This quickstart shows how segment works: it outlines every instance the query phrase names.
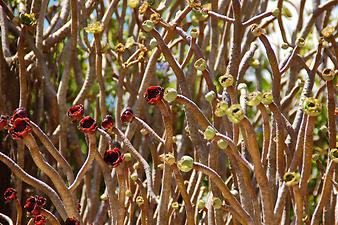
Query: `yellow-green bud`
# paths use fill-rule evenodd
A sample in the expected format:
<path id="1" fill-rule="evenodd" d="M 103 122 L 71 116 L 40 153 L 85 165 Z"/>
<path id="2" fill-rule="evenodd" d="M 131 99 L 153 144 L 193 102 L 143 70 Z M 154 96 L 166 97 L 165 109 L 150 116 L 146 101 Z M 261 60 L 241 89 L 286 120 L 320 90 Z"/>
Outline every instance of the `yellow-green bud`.
<path id="1" fill-rule="evenodd" d="M 163 157 L 165 163 L 171 166 L 172 165 L 176 162 L 176 160 L 173 154 L 172 153 L 168 153 L 164 155 L 164 159 Z"/>
<path id="2" fill-rule="evenodd" d="M 108 200 L 108 195 L 105 193 L 101 195 L 100 198 L 101 201 L 105 201 Z"/>
<path id="3" fill-rule="evenodd" d="M 169 87 L 165 89 L 163 98 L 167 101 L 169 102 L 173 102 L 177 97 L 177 90 L 173 88 L 169 88 Z"/>
<path id="4" fill-rule="evenodd" d="M 258 25 L 257 24 L 253 24 L 250 29 L 250 30 L 253 35 L 253 36 L 258 37 L 263 33 L 263 29 Z"/>
<path id="5" fill-rule="evenodd" d="M 227 111 L 227 115 L 230 121 L 234 123 L 238 123 L 243 119 L 244 119 L 245 114 L 240 105 L 241 104 L 235 104 L 231 105 Z"/>
<path id="6" fill-rule="evenodd" d="M 131 180 L 135 182 L 138 178 L 138 174 L 135 172 L 130 175 Z"/>
<path id="7" fill-rule="evenodd" d="M 305 98 L 303 102 L 303 110 L 307 115 L 312 116 L 317 116 L 321 113 L 322 105 L 320 101 L 319 100 L 312 97 L 308 97 L 310 98 Z"/>
<path id="8" fill-rule="evenodd" d="M 143 128 L 140 130 L 140 133 L 144 136 L 148 135 L 149 133 L 149 131 L 147 129 Z"/>
<path id="9" fill-rule="evenodd" d="M 204 139 L 208 140 L 212 140 L 215 136 L 216 132 L 214 128 L 210 126 L 209 126 L 205 129 L 204 134 Z"/>
<path id="10" fill-rule="evenodd" d="M 305 46 L 305 42 L 304 38 L 298 38 L 295 43 L 296 45 L 296 46 L 300 47 L 304 47 Z"/>
<path id="11" fill-rule="evenodd" d="M 125 192 L 125 194 L 127 197 L 131 197 L 133 193 L 132 194 L 131 190 L 127 189 Z"/>
<path id="12" fill-rule="evenodd" d="M 154 25 L 153 21 L 149 20 L 147 20 L 142 23 L 142 28 L 147 32 L 149 32 L 153 30 L 154 29 Z"/>
<path id="13" fill-rule="evenodd" d="M 331 151 L 329 152 L 329 156 L 333 162 L 338 163 L 338 149 L 336 148 L 335 148 L 331 149 Z"/>
<path id="14" fill-rule="evenodd" d="M 128 6 L 134 9 L 135 8 L 137 8 L 140 2 L 139 0 L 128 0 Z"/>
<path id="15" fill-rule="evenodd" d="M 202 210 L 203 209 L 205 208 L 205 201 L 201 199 L 200 199 L 197 204 L 198 209 Z"/>
<path id="16" fill-rule="evenodd" d="M 276 8 L 272 10 L 272 13 L 274 17 L 278 17 L 280 13 L 280 10 L 277 8 Z"/>
<path id="17" fill-rule="evenodd" d="M 159 14 L 155 12 L 156 13 L 151 14 L 150 19 L 154 24 L 158 24 L 161 20 L 161 18 Z"/>
<path id="18" fill-rule="evenodd" d="M 260 65 L 260 63 L 258 59 L 253 59 L 251 60 L 250 61 L 250 66 L 252 66 L 254 68 L 258 68 Z"/>
<path id="19" fill-rule="evenodd" d="M 134 170 L 138 170 L 140 168 L 140 164 L 141 163 L 138 162 L 134 163 L 133 168 Z"/>
<path id="20" fill-rule="evenodd" d="M 147 10 L 149 6 L 149 3 L 146 1 L 142 2 L 144 3 L 139 7 L 139 12 L 140 14 L 144 14 Z"/>
<path id="21" fill-rule="evenodd" d="M 132 156 L 131 153 L 127 152 L 129 153 L 125 153 L 124 155 L 124 159 L 127 163 L 128 162 L 132 160 Z"/>
<path id="22" fill-rule="evenodd" d="M 223 150 L 227 148 L 228 146 L 227 142 L 223 139 L 219 139 L 217 142 L 217 146 L 221 149 L 223 149 Z"/>
<path id="23" fill-rule="evenodd" d="M 228 108 L 228 106 L 226 102 L 222 101 L 220 102 L 218 102 L 216 106 L 215 112 L 214 113 L 217 117 L 221 117 L 225 115 L 226 115 L 226 111 Z"/>
<path id="24" fill-rule="evenodd" d="M 143 205 L 144 204 L 144 200 L 142 196 L 137 196 L 136 201 L 136 202 L 139 207 Z"/>
<path id="25" fill-rule="evenodd" d="M 334 70 L 329 68 L 325 68 L 322 72 L 322 76 L 324 80 L 329 81 L 333 80 L 335 77 L 335 72 Z"/>
<path id="26" fill-rule="evenodd" d="M 255 106 L 259 105 L 262 99 L 262 93 L 258 91 L 254 91 L 256 92 L 253 92 L 249 94 L 248 93 L 247 100 L 247 105 L 251 106 Z"/>
<path id="27" fill-rule="evenodd" d="M 28 14 L 30 13 L 20 13 L 19 15 L 19 19 L 21 23 L 25 25 L 30 26 L 34 25 L 36 22 L 35 14 L 34 13 Z"/>
<path id="28" fill-rule="evenodd" d="M 179 169 L 183 172 L 188 172 L 193 169 L 193 163 L 194 161 L 192 157 L 186 155 L 184 156 L 178 161 L 177 165 Z"/>
<path id="29" fill-rule="evenodd" d="M 267 92 L 263 92 L 262 94 L 262 98 L 261 102 L 266 105 L 268 105 L 272 103 L 273 99 L 273 97 L 271 91 Z"/>
<path id="30" fill-rule="evenodd" d="M 223 204 L 221 199 L 217 197 L 214 197 L 212 203 L 214 208 L 216 209 L 220 209 L 222 207 L 222 203 Z"/>
<path id="31" fill-rule="evenodd" d="M 151 49 L 153 49 L 157 47 L 157 40 L 154 38 L 153 37 L 150 41 L 149 46 L 150 44 Z"/>
<path id="32" fill-rule="evenodd" d="M 179 207 L 179 203 L 177 202 L 173 202 L 171 206 L 174 210 L 177 210 Z"/>
<path id="33" fill-rule="evenodd" d="M 124 44 L 120 43 L 118 43 L 115 48 L 115 51 L 120 54 L 124 53 L 125 52 L 125 48 Z"/>
<path id="34" fill-rule="evenodd" d="M 281 46 L 282 49 L 288 49 L 290 47 L 288 43 L 283 42 Z"/>
<path id="35" fill-rule="evenodd" d="M 234 77 L 230 74 L 225 74 L 221 76 L 218 79 L 219 82 L 223 88 L 226 88 L 232 86 L 234 83 Z"/>
<path id="36" fill-rule="evenodd" d="M 100 33 L 102 32 L 104 28 L 103 25 L 100 21 L 95 21 L 97 22 L 94 22 L 90 24 L 86 27 L 83 29 L 88 33 L 94 33 L 92 34 Z"/>
<path id="37" fill-rule="evenodd" d="M 300 179 L 300 175 L 298 173 L 294 172 L 287 172 L 286 174 L 285 172 L 284 178 L 283 176 L 286 185 L 290 187 L 291 187 L 298 184 Z"/>
<path id="38" fill-rule="evenodd" d="M 191 37 L 193 38 L 197 38 L 199 34 L 199 32 L 197 28 L 192 28 L 190 32 Z"/>
<path id="39" fill-rule="evenodd" d="M 194 64 L 194 68 L 197 70 L 202 71 L 206 70 L 206 66 L 207 66 L 206 64 L 206 60 L 202 58 L 199 58 Z"/>
<path id="40" fill-rule="evenodd" d="M 321 32 L 322 35 L 326 38 L 331 37 L 335 30 L 336 29 L 332 26 L 328 26 L 324 28 Z"/>
<path id="41" fill-rule="evenodd" d="M 216 93 L 213 91 L 209 91 L 209 92 L 205 94 L 205 98 L 208 102 L 212 102 L 215 98 L 216 97 Z"/>

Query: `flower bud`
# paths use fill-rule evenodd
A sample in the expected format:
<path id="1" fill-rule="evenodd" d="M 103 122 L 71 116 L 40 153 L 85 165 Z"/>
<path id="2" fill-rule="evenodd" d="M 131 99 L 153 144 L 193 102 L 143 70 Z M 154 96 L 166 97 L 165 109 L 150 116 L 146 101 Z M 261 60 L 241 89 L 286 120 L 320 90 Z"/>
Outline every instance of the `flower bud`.
<path id="1" fill-rule="evenodd" d="M 131 197 L 133 194 L 131 190 L 127 189 L 125 192 L 125 194 L 127 197 Z"/>
<path id="2" fill-rule="evenodd" d="M 193 163 L 194 161 L 192 157 L 186 155 L 184 156 L 178 161 L 177 165 L 179 169 L 183 172 L 188 172 L 193 169 Z"/>
<path id="3" fill-rule="evenodd" d="M 173 202 L 171 206 L 174 210 L 177 210 L 179 207 L 179 203 L 177 202 Z"/>
<path id="4" fill-rule="evenodd" d="M 261 102 L 266 105 L 268 105 L 272 103 L 273 99 L 273 97 L 271 91 L 267 92 L 263 92 L 262 94 L 262 98 Z"/>
<path id="5" fill-rule="evenodd" d="M 214 197 L 212 203 L 214 208 L 216 209 L 220 209 L 222 207 L 222 203 L 223 204 L 221 199 L 217 197 Z"/>
<path id="6" fill-rule="evenodd" d="M 324 28 L 321 32 L 322 35 L 326 38 L 331 37 L 335 30 L 336 29 L 332 26 L 328 26 Z"/>
<path id="7" fill-rule="evenodd" d="M 128 0 L 128 6 L 134 9 L 137 8 L 140 2 L 139 0 Z"/>
<path id="8" fill-rule="evenodd" d="M 199 34 L 199 32 L 197 28 L 193 28 L 190 30 L 190 34 L 192 38 L 197 38 Z"/>
<path id="9" fill-rule="evenodd" d="M 300 175 L 298 173 L 294 172 L 287 172 L 286 174 L 285 172 L 284 178 L 283 176 L 286 185 L 290 187 L 291 187 L 298 184 L 300 179 Z"/>
<path id="10" fill-rule="evenodd" d="M 305 98 L 303 102 L 303 110 L 307 115 L 312 116 L 317 116 L 321 113 L 322 105 L 319 100 L 312 97 L 308 97 L 310 98 Z"/>
<path id="11" fill-rule="evenodd" d="M 305 46 L 305 42 L 304 38 L 298 38 L 295 43 L 296 45 L 296 46 L 300 47 L 304 47 Z"/>
<path id="12" fill-rule="evenodd" d="M 172 165 L 176 162 L 176 160 L 173 154 L 172 153 L 168 153 L 164 155 L 163 160 L 165 163 L 171 166 Z"/>
<path id="13" fill-rule="evenodd" d="M 205 129 L 204 134 L 204 139 L 208 140 L 212 140 L 215 136 L 216 132 L 214 128 L 210 126 L 209 126 Z"/>
<path id="14" fill-rule="evenodd" d="M 205 208 L 205 201 L 201 199 L 200 199 L 197 204 L 198 209 L 202 210 L 203 209 Z"/>
<path id="15" fill-rule="evenodd" d="M 144 200 L 142 196 L 137 196 L 136 201 L 136 203 L 139 207 L 143 205 L 144 204 Z"/>
<path id="16" fill-rule="evenodd" d="M 335 148 L 331 149 L 331 151 L 329 152 L 329 156 L 333 162 L 338 163 L 338 149 L 336 148 Z"/>
<path id="17" fill-rule="evenodd" d="M 218 79 L 219 82 L 223 88 L 226 88 L 232 86 L 234 83 L 234 77 L 230 74 L 225 74 L 221 76 Z"/>
<path id="18" fill-rule="evenodd" d="M 240 105 L 241 104 L 235 104 L 231 105 L 227 111 L 227 115 L 230 121 L 234 123 L 238 123 L 243 119 L 244 119 L 245 114 Z"/>
<path id="19" fill-rule="evenodd" d="M 205 94 L 205 98 L 208 102 L 212 102 L 215 98 L 216 97 L 216 93 L 213 91 L 211 91 Z"/>
<path id="20" fill-rule="evenodd" d="M 150 44 L 151 49 L 153 49 L 157 47 L 157 40 L 154 38 L 153 37 L 150 41 L 149 46 Z"/>
<path id="21" fill-rule="evenodd" d="M 280 10 L 277 8 L 276 8 L 272 10 L 272 13 L 274 17 L 278 17 L 280 13 Z"/>
<path id="22" fill-rule="evenodd" d="M 144 14 L 147 10 L 149 6 L 149 3 L 146 1 L 142 2 L 144 3 L 139 7 L 139 12 L 140 14 Z"/>
<path id="23" fill-rule="evenodd" d="M 90 24 L 86 27 L 84 29 L 87 33 L 91 33 L 95 34 L 100 33 L 102 32 L 104 28 L 102 23 L 98 21 L 95 22 Z"/>
<path id="24" fill-rule="evenodd" d="M 142 28 L 147 32 L 149 32 L 153 30 L 154 28 L 154 24 L 151 20 L 147 20 L 142 23 Z"/>
<path id="25" fill-rule="evenodd" d="M 138 174 L 135 172 L 130 175 L 130 179 L 135 182 L 138 178 Z"/>
<path id="26" fill-rule="evenodd" d="M 140 130 L 140 133 L 144 136 L 148 135 L 149 133 L 149 131 L 147 129 L 143 128 Z"/>
<path id="27" fill-rule="evenodd" d="M 281 45 L 281 48 L 284 49 L 288 49 L 290 47 L 288 43 L 283 42 Z"/>
<path id="28" fill-rule="evenodd" d="M 161 20 L 161 16 L 157 13 L 156 12 L 151 14 L 150 19 L 154 24 L 158 24 Z"/>
<path id="29" fill-rule="evenodd" d="M 202 6 L 202 5 L 200 0 L 188 0 L 189 7 L 193 8 L 191 9 L 200 10 Z"/>
<path id="30" fill-rule="evenodd" d="M 20 13 L 19 16 L 19 21 L 23 24 L 29 26 L 31 26 L 35 24 L 36 22 L 35 14 L 34 13 L 28 14 L 30 13 Z"/>
<path id="31" fill-rule="evenodd" d="M 202 71 L 206 70 L 207 64 L 206 65 L 206 60 L 202 58 L 199 58 L 199 59 L 195 61 L 194 66 L 195 69 L 201 71 Z"/>
<path id="32" fill-rule="evenodd" d="M 132 160 L 132 156 L 131 153 L 125 153 L 124 155 L 124 159 L 127 163 L 128 162 Z"/>
<path id="33" fill-rule="evenodd" d="M 329 68 L 325 68 L 322 72 L 322 76 L 325 81 L 330 81 L 334 79 L 335 77 L 335 72 L 334 70 Z"/>
<path id="34" fill-rule="evenodd" d="M 109 199 L 107 194 L 105 193 L 101 195 L 100 198 L 101 201 L 105 201 Z"/>
<path id="35" fill-rule="evenodd" d="M 262 99 L 262 93 L 258 91 L 257 91 L 250 93 L 247 98 L 247 105 L 251 106 L 255 106 L 259 105 Z"/>
<path id="36" fill-rule="evenodd" d="M 250 29 L 250 30 L 253 35 L 253 36 L 258 37 L 263 33 L 263 29 L 258 25 L 257 24 L 253 24 Z"/>
<path id="37" fill-rule="evenodd" d="M 172 88 L 168 88 L 170 87 L 166 88 L 164 92 L 164 96 L 163 98 L 168 102 L 173 102 L 176 98 L 177 97 L 177 93 L 176 89 Z"/>
<path id="38" fill-rule="evenodd" d="M 216 106 L 216 108 L 214 114 L 218 117 L 222 117 L 222 116 L 226 115 L 226 110 L 227 112 L 228 107 L 227 103 L 223 101 L 219 102 L 218 102 Z"/>
<path id="39" fill-rule="evenodd" d="M 260 65 L 260 61 L 257 59 L 253 59 L 249 61 L 251 62 L 249 63 L 251 67 L 256 68 L 258 68 Z"/>
<path id="40" fill-rule="evenodd" d="M 138 170 L 140 168 L 140 164 L 141 163 L 138 162 L 134 163 L 133 168 L 134 170 Z"/>
<path id="41" fill-rule="evenodd" d="M 124 53 L 126 48 L 124 47 L 126 46 L 122 43 L 118 43 L 115 47 L 115 51 L 119 54 L 120 54 Z"/>
<path id="42" fill-rule="evenodd" d="M 217 142 L 217 146 L 221 149 L 223 149 L 223 150 L 227 148 L 228 146 L 227 142 L 223 139 L 219 139 Z"/>

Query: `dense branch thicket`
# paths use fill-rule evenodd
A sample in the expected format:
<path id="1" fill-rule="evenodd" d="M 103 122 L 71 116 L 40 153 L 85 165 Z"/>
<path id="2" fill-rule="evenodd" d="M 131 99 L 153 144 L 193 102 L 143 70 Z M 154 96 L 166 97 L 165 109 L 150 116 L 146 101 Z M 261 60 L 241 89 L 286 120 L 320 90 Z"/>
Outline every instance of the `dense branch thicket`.
<path id="1" fill-rule="evenodd" d="M 134 224 L 217 225 L 229 224 L 266 225 L 338 224 L 337 76 L 338 66 L 338 0 L 300 0 L 296 1 L 238 0 L 185 1 L 157 0 L 0 0 L 1 47 L 0 52 L 0 185 L 0 224 L 61 224 L 130 225 Z"/>

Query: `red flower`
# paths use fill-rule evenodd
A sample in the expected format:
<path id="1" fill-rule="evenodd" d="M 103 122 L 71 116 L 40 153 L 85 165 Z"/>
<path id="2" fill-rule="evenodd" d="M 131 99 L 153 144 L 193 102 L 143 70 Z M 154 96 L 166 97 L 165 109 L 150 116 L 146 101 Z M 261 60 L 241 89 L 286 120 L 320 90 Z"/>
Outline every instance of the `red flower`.
<path id="1" fill-rule="evenodd" d="M 96 131 L 97 127 L 96 122 L 92 117 L 88 116 L 87 116 L 82 119 L 81 120 L 79 126 L 80 131 L 84 132 L 85 133 L 94 133 Z"/>
<path id="2" fill-rule="evenodd" d="M 7 127 L 9 120 L 8 116 L 2 115 L 0 115 L 0 131 L 4 129 L 7 129 Z"/>
<path id="3" fill-rule="evenodd" d="M 44 216 L 40 215 L 36 215 L 34 218 L 34 224 L 37 225 L 44 225 L 46 222 L 46 218 Z"/>
<path id="4" fill-rule="evenodd" d="M 128 123 L 132 122 L 132 121 L 134 117 L 134 115 L 132 109 L 129 107 L 127 107 L 123 113 L 122 113 L 120 118 L 123 123 Z"/>
<path id="5" fill-rule="evenodd" d="M 17 195 L 17 191 L 13 188 L 7 188 L 4 193 L 4 197 L 6 201 L 8 201 L 15 200 L 17 198 L 16 193 Z"/>
<path id="6" fill-rule="evenodd" d="M 108 164 L 114 167 L 116 167 L 123 161 L 124 157 L 125 156 L 121 153 L 120 149 L 115 147 L 115 148 L 107 150 L 104 154 L 104 161 Z"/>
<path id="7" fill-rule="evenodd" d="M 11 118 L 10 122 L 12 123 L 18 118 L 28 118 L 28 115 L 25 109 L 26 108 L 21 107 L 16 109 L 15 109 Z"/>
<path id="8" fill-rule="evenodd" d="M 12 138 L 16 140 L 20 139 L 25 136 L 31 132 L 31 128 L 28 122 L 30 120 L 27 118 L 20 118 L 20 117 L 16 119 L 15 120 L 13 124 L 12 122 L 12 126 L 13 127 L 9 128 L 9 133 L 11 134 Z"/>
<path id="9" fill-rule="evenodd" d="M 149 87 L 148 87 L 144 94 L 144 96 L 146 100 L 149 104 L 156 104 L 163 98 L 164 92 L 164 88 L 160 86 L 151 86 Z"/>
<path id="10" fill-rule="evenodd" d="M 80 222 L 74 218 L 67 218 L 66 222 L 65 220 L 65 225 L 80 225 Z"/>
<path id="11" fill-rule="evenodd" d="M 112 116 L 110 115 L 106 115 L 101 124 L 102 128 L 107 131 L 109 131 L 113 128 L 114 124 L 114 120 Z"/>
<path id="12" fill-rule="evenodd" d="M 44 197 L 38 196 L 30 196 L 26 201 L 24 208 L 30 213 L 34 215 L 39 215 L 41 210 L 45 205 L 46 203 L 46 199 Z"/>
<path id="13" fill-rule="evenodd" d="M 76 105 L 75 105 L 69 108 L 67 112 L 68 117 L 70 117 L 73 122 L 74 122 L 78 121 L 82 119 L 84 114 L 84 106 L 82 104 L 78 104 Z"/>

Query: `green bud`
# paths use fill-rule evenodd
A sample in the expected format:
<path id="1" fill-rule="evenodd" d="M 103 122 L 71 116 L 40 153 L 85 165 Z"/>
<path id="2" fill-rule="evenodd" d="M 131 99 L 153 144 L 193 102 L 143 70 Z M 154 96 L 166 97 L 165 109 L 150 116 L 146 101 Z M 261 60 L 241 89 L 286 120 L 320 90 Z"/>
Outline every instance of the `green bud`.
<path id="1" fill-rule="evenodd" d="M 177 202 L 173 202 L 171 206 L 174 210 L 177 210 L 179 207 L 179 203 Z"/>
<path id="2" fill-rule="evenodd" d="M 142 196 L 137 196 L 136 201 L 136 203 L 139 207 L 143 205 L 144 204 L 144 200 Z"/>
<path id="3" fill-rule="evenodd" d="M 198 209 L 202 210 L 203 209 L 205 208 L 205 201 L 201 199 L 200 199 L 197 204 Z"/>
<path id="4" fill-rule="evenodd" d="M 143 14 L 148 10 L 149 4 L 147 1 L 142 2 L 144 3 L 139 7 L 139 13 L 142 14 Z"/>
<path id="5" fill-rule="evenodd" d="M 234 123 L 238 123 L 243 119 L 244 119 L 245 114 L 240 105 L 241 104 L 235 104 L 231 105 L 227 111 L 227 115 L 230 121 Z"/>
<path id="6" fill-rule="evenodd" d="M 100 198 L 101 201 L 105 201 L 108 200 L 108 195 L 105 193 L 101 195 Z"/>
<path id="7" fill-rule="evenodd" d="M 216 106 L 215 112 L 214 113 L 217 117 L 221 117 L 225 115 L 226 115 L 226 111 L 228 108 L 228 106 L 226 102 L 222 101 L 220 102 L 218 102 Z"/>
<path id="8" fill-rule="evenodd" d="M 304 47 L 305 46 L 305 42 L 304 38 L 298 38 L 295 43 L 296 45 L 296 46 L 300 47 Z"/>
<path id="9" fill-rule="evenodd" d="M 172 153 L 169 153 L 165 154 L 163 159 L 165 163 L 171 166 L 172 165 L 176 162 L 176 160 L 173 154 Z"/>
<path id="10" fill-rule="evenodd" d="M 308 97 L 310 98 L 305 98 L 303 102 L 303 110 L 307 115 L 312 116 L 317 116 L 321 113 L 322 105 L 319 100 L 312 97 Z"/>
<path id="11" fill-rule="evenodd" d="M 332 26 L 328 26 L 324 28 L 321 32 L 322 35 L 326 38 L 331 37 L 335 30 L 336 29 Z"/>
<path id="12" fill-rule="evenodd" d="M 141 33 L 140 31 L 138 36 L 139 40 L 146 40 L 147 38 L 147 37 L 146 33 L 145 33 L 141 31 Z"/>
<path id="13" fill-rule="evenodd" d="M 125 194 L 127 197 L 131 197 L 133 193 L 132 194 L 131 190 L 127 189 L 125 192 Z"/>
<path id="14" fill-rule="evenodd" d="M 133 168 L 134 170 L 138 170 L 140 168 L 140 164 L 141 163 L 138 162 L 134 163 Z"/>
<path id="15" fill-rule="evenodd" d="M 298 173 L 294 172 L 287 172 L 286 174 L 285 172 L 284 178 L 283 176 L 286 185 L 289 187 L 291 187 L 298 184 L 300 179 L 300 175 Z"/>
<path id="16" fill-rule="evenodd" d="M 155 12 L 156 13 L 152 13 L 150 17 L 150 19 L 154 24 L 158 24 L 161 20 L 161 18 L 160 14 L 159 14 Z"/>
<path id="17" fill-rule="evenodd" d="M 124 156 L 124 160 L 127 162 L 132 160 L 132 156 L 131 153 L 125 153 Z"/>
<path id="18" fill-rule="evenodd" d="M 178 161 L 177 165 L 179 169 L 183 172 L 188 172 L 193 169 L 193 165 L 194 161 L 192 157 L 186 155 L 184 156 Z"/>
<path id="19" fill-rule="evenodd" d="M 28 14 L 30 13 L 20 13 L 19 15 L 19 19 L 21 23 L 25 25 L 30 26 L 34 25 L 36 22 L 35 14 L 34 13 Z"/>
<path id="20" fill-rule="evenodd" d="M 253 36 L 258 37 L 263 33 L 263 29 L 258 25 L 257 24 L 253 24 L 250 29 L 250 30 L 253 35 Z"/>
<path id="21" fill-rule="evenodd" d="M 168 87 L 168 88 L 165 89 L 163 98 L 167 101 L 169 102 L 173 102 L 177 97 L 177 93 L 176 89 Z"/>
<path id="22" fill-rule="evenodd" d="M 329 156 L 333 162 L 338 163 L 338 149 L 336 148 L 335 148 L 331 149 L 331 151 L 329 152 Z"/>
<path id="23" fill-rule="evenodd" d="M 258 91 L 254 91 L 256 92 L 251 92 L 253 93 L 248 94 L 247 100 L 246 104 L 247 102 L 247 105 L 251 106 L 255 106 L 259 105 L 262 99 L 262 93 Z"/>
<path id="24" fill-rule="evenodd" d="M 138 174 L 135 172 L 130 175 L 131 180 L 135 182 L 138 178 Z"/>
<path id="25" fill-rule="evenodd" d="M 258 68 L 260 65 L 260 63 L 258 59 L 253 59 L 251 60 L 250 61 L 250 66 L 252 66 L 254 68 Z"/>
<path id="26" fill-rule="evenodd" d="M 335 75 L 335 71 L 334 70 L 329 68 L 325 68 L 322 72 L 322 76 L 325 81 L 330 81 L 334 79 L 336 74 Z"/>
<path id="27" fill-rule="evenodd" d="M 216 93 L 213 91 L 211 91 L 205 94 L 205 98 L 208 102 L 212 102 L 215 98 L 216 97 Z"/>
<path id="28" fill-rule="evenodd" d="M 135 8 L 137 8 L 140 2 L 139 0 L 128 0 L 128 6 L 134 9 Z"/>
<path id="29" fill-rule="evenodd" d="M 288 43 L 283 42 L 281 46 L 282 49 L 286 49 L 290 47 Z"/>
<path id="30" fill-rule="evenodd" d="M 267 92 L 263 92 L 262 94 L 262 98 L 261 102 L 266 105 L 268 105 L 272 103 L 273 99 L 273 97 L 271 91 Z"/>
<path id="31" fill-rule="evenodd" d="M 272 13 L 274 17 L 278 17 L 280 13 L 280 10 L 277 8 L 276 8 L 272 10 Z"/>
<path id="32" fill-rule="evenodd" d="M 194 68 L 197 70 L 202 71 L 206 70 L 206 66 L 207 66 L 206 64 L 206 60 L 202 58 L 199 58 L 194 64 Z"/>
<path id="33" fill-rule="evenodd" d="M 143 22 L 142 25 L 143 29 L 147 32 L 149 32 L 153 30 L 154 29 L 154 25 L 153 21 L 149 20 L 147 20 Z"/>
<path id="34" fill-rule="evenodd" d="M 227 148 L 228 146 L 227 142 L 223 139 L 219 139 L 217 142 L 217 146 L 221 149 L 223 149 L 223 150 Z"/>
<path id="35" fill-rule="evenodd" d="M 216 197 L 214 197 L 212 203 L 214 208 L 216 209 L 220 209 L 221 208 L 223 203 L 222 204 L 222 200 Z"/>
<path id="36" fill-rule="evenodd" d="M 226 88 L 232 86 L 234 83 L 234 77 L 230 74 L 225 74 L 221 76 L 218 79 L 219 82 L 223 88 Z"/>
<path id="37" fill-rule="evenodd" d="M 207 12 L 203 11 L 194 11 L 194 13 L 199 21 L 202 21 L 200 22 L 207 20 L 209 16 Z"/>
<path id="38" fill-rule="evenodd" d="M 193 38 L 197 38 L 199 34 L 199 32 L 197 28 L 192 28 L 190 32 L 191 37 Z"/>
<path id="39" fill-rule="evenodd" d="M 144 136 L 148 135 L 149 133 L 149 131 L 147 129 L 143 128 L 140 130 L 140 133 Z"/>
<path id="40" fill-rule="evenodd" d="M 210 126 L 209 126 L 205 129 L 204 134 L 204 139 L 208 140 L 212 140 L 215 136 L 216 132 L 214 128 Z"/>
<path id="41" fill-rule="evenodd" d="M 95 34 L 100 33 L 102 32 L 104 28 L 102 23 L 99 21 L 95 21 L 97 22 L 94 22 L 90 24 L 86 27 L 84 29 L 87 33 L 91 33 Z"/>
<path id="42" fill-rule="evenodd" d="M 153 49 L 157 47 L 157 40 L 154 38 L 153 37 L 150 41 L 149 46 L 150 44 L 151 49 Z"/>

